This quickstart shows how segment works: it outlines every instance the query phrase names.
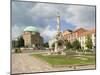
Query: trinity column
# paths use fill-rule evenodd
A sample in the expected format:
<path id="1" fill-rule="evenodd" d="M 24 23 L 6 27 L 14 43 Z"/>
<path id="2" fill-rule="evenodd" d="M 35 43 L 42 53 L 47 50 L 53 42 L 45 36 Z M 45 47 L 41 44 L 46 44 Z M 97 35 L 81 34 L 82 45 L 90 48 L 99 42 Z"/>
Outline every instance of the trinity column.
<path id="1" fill-rule="evenodd" d="M 58 50 L 58 43 L 60 35 L 60 17 L 61 16 L 57 15 L 57 30 L 56 39 L 57 41 L 55 43 L 55 50 L 53 51 L 57 52 Z"/>

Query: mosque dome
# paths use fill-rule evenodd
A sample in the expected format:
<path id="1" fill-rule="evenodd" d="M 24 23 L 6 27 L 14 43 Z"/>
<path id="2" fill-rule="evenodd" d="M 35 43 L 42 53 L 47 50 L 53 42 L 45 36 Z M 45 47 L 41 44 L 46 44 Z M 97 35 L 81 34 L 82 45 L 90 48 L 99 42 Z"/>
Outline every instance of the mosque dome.
<path id="1" fill-rule="evenodd" d="M 36 32 L 38 32 L 38 29 L 36 27 L 32 26 L 29 26 L 25 28 L 24 31 Z"/>

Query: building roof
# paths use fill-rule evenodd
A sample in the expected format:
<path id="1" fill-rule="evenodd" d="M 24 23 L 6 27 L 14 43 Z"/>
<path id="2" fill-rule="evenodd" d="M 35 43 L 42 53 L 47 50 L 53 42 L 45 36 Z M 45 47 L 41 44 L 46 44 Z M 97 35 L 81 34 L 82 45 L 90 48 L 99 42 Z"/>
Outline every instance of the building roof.
<path id="1" fill-rule="evenodd" d="M 78 36 L 83 36 L 90 35 L 95 33 L 95 29 L 95 28 L 88 31 L 84 32 Z"/>
<path id="2" fill-rule="evenodd" d="M 33 26 L 29 26 L 25 28 L 24 31 L 29 31 L 34 32 L 38 32 L 38 29 L 35 27 Z"/>
<path id="3" fill-rule="evenodd" d="M 83 28 L 80 28 L 76 30 L 73 32 L 77 32 L 81 33 L 87 31 L 87 30 Z"/>
<path id="4" fill-rule="evenodd" d="M 83 36 L 90 35 L 90 32 L 88 30 L 87 32 L 83 32 L 83 33 L 79 35 L 79 37 Z"/>
<path id="5" fill-rule="evenodd" d="M 89 30 L 87 30 L 83 28 L 80 28 L 78 29 L 73 32 L 78 34 L 76 35 L 79 36 L 83 33 L 87 32 Z"/>
<path id="6" fill-rule="evenodd" d="M 90 30 L 91 33 L 95 33 L 96 32 L 95 28 L 94 28 Z"/>
<path id="7" fill-rule="evenodd" d="M 67 30 L 63 32 L 62 35 L 65 36 L 73 32 L 72 30 Z"/>

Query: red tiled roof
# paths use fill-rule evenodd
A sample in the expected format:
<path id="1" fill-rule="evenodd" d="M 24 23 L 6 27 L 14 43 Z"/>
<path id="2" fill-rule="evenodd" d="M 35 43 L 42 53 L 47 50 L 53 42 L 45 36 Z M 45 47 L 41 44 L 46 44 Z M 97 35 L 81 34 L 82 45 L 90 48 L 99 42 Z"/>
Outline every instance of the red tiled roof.
<path id="1" fill-rule="evenodd" d="M 65 31 L 61 34 L 64 36 L 65 36 L 71 33 L 72 32 L 66 31 Z"/>
<path id="2" fill-rule="evenodd" d="M 63 32 L 63 36 L 67 36 L 72 34 L 77 33 L 77 37 L 83 36 L 87 36 L 86 35 L 95 33 L 95 28 L 90 30 L 87 30 L 83 28 L 80 28 L 78 29 L 73 32 L 69 32 L 67 31 Z"/>
<path id="3" fill-rule="evenodd" d="M 91 33 L 88 31 L 87 32 L 84 32 L 78 36 L 80 37 L 81 36 L 85 36 Z"/>
<path id="4" fill-rule="evenodd" d="M 95 33 L 96 32 L 95 28 L 94 28 L 90 30 L 91 33 Z"/>
<path id="5" fill-rule="evenodd" d="M 84 31 L 88 31 L 87 30 L 83 28 L 80 28 L 74 31 L 75 32 Z"/>
<path id="6" fill-rule="evenodd" d="M 91 29 L 91 30 L 84 32 L 78 36 L 83 36 L 90 35 L 94 33 L 95 33 L 95 29 Z"/>
<path id="7" fill-rule="evenodd" d="M 83 28 L 80 28 L 76 30 L 73 32 L 77 33 L 77 36 L 79 36 L 83 33 L 88 31 L 87 30 Z"/>

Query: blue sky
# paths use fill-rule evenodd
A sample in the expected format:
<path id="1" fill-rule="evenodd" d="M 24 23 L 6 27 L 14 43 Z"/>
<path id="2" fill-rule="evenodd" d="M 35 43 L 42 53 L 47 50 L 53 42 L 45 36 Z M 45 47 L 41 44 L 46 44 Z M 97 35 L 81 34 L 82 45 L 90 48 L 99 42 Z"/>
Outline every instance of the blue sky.
<path id="1" fill-rule="evenodd" d="M 44 40 L 47 41 L 53 37 L 55 35 L 56 31 L 56 27 L 57 23 L 56 20 L 57 16 L 57 12 L 59 12 L 60 16 L 61 27 L 61 31 L 63 31 L 69 29 L 75 30 L 76 29 L 81 27 L 86 28 L 91 28 L 95 27 L 95 7 L 93 6 L 81 6 L 75 5 L 59 4 L 42 3 L 27 2 L 13 1 L 12 2 L 12 36 L 13 40 L 15 38 L 23 32 L 24 28 L 26 28 L 28 26 L 33 26 L 38 28 L 40 33 L 43 38 L 44 36 Z"/>

